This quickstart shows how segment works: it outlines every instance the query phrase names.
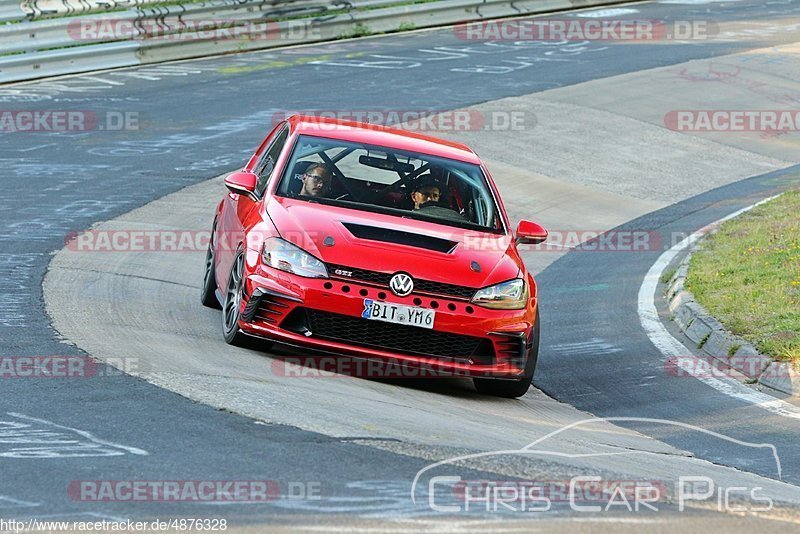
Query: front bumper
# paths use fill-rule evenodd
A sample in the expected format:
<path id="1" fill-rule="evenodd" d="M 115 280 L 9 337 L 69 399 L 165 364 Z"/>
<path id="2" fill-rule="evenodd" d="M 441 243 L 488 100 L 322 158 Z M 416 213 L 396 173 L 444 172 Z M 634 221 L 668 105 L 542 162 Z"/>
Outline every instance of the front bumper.
<path id="1" fill-rule="evenodd" d="M 297 347 L 373 360 L 409 367 L 424 367 L 442 375 L 491 377 L 513 379 L 522 376 L 531 345 L 536 309 L 536 299 L 531 299 L 527 308 L 520 310 L 492 310 L 473 305 L 464 300 L 415 294 L 400 298 L 387 289 L 349 280 L 304 278 L 262 266 L 259 262 L 255 272 L 245 277 L 243 306 L 240 327 L 245 333 Z M 385 323 L 361 318 L 365 299 L 436 309 L 434 329 Z"/>

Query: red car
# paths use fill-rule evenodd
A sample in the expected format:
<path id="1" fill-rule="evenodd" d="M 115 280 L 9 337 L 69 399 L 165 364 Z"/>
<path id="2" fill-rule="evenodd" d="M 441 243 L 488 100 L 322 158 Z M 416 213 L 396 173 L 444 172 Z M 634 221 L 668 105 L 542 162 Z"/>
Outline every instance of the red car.
<path id="1" fill-rule="evenodd" d="M 513 232 L 493 181 L 477 155 L 464 145 L 401 130 L 365 124 L 295 115 L 277 125 L 261 144 L 244 169 L 225 178 L 229 192 L 218 206 L 207 256 L 202 295 L 202 304 L 223 309 L 223 338 L 235 346 L 252 336 L 294 347 L 418 368 L 424 366 L 446 374 L 471 377 L 478 392 L 518 398 L 528 390 L 535 370 L 539 343 L 539 319 L 536 284 L 517 251 L 518 243 L 543 243 L 548 233 L 536 223 L 522 220 Z"/>

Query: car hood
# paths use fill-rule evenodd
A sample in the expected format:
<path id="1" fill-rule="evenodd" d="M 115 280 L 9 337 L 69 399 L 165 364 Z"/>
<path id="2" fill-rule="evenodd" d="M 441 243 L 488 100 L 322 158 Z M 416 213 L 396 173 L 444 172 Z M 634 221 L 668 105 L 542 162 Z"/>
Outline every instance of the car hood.
<path id="1" fill-rule="evenodd" d="M 266 204 L 266 212 L 282 238 L 297 245 L 326 263 L 387 273 L 406 271 L 415 278 L 476 288 L 485 287 L 517 277 L 524 267 L 509 235 L 500 235 L 393 216 L 287 198 L 275 197 Z"/>

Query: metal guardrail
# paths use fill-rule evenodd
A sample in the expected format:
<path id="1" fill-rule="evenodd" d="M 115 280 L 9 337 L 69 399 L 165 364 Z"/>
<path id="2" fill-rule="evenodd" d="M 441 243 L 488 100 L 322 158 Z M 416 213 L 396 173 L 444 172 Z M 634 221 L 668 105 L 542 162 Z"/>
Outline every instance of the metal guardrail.
<path id="1" fill-rule="evenodd" d="M 3 23 L 22 20 L 26 18 L 25 13 L 22 9 L 19 1 L 11 0 L 0 0 L 0 23 Z"/>
<path id="2" fill-rule="evenodd" d="M 153 4 L 164 4 L 166 0 L 24 0 L 14 2 L 28 20 L 36 20 L 44 18 L 69 16 L 92 13 L 122 10 Z M 229 0 L 229 4 L 235 3 L 239 0 Z M 0 0 L 0 3 L 4 3 L 8 0 Z"/>
<path id="3" fill-rule="evenodd" d="M 217 0 L 207 2 L 151 8 L 146 7 L 107 14 L 91 14 L 65 19 L 50 19 L 0 26 L 0 53 L 30 52 L 81 45 L 126 40 L 147 40 L 146 29 L 157 27 L 159 36 L 182 33 L 194 22 L 216 22 L 228 24 L 238 24 L 290 17 L 305 17 L 313 20 L 325 17 L 331 12 L 351 11 L 355 9 L 374 9 L 397 4 L 399 0 L 335 1 L 321 3 L 317 1 L 295 1 L 274 7 L 266 6 L 264 0 L 246 0 L 234 3 L 229 0 Z M 95 38 L 80 38 L 86 28 L 98 30 L 99 36 Z M 110 35 L 109 30 L 123 28 L 131 28 L 131 35 Z"/>
<path id="4" fill-rule="evenodd" d="M 150 7 L 155 10 L 168 7 L 181 6 L 185 10 L 199 3 L 188 0 L 184 2 L 177 0 L 21 0 L 0 0 L 0 22 L 26 20 L 31 21 L 61 17 L 120 11 Z M 259 11 L 277 11 L 288 6 L 293 12 L 303 8 L 298 6 L 305 4 L 310 12 L 320 8 L 327 9 L 327 4 L 333 4 L 337 2 L 323 2 L 312 0 L 260 0 L 256 2 L 249 0 L 216 0 L 215 4 L 219 6 L 235 7 L 246 4 L 259 4 Z M 343 7 L 351 4 L 346 0 L 339 2 Z"/>
<path id="5" fill-rule="evenodd" d="M 630 0 L 441 0 L 415 4 L 398 4 L 399 0 L 221 0 L 166 5 L 149 0 L 39 0 L 18 2 L 0 1 L 0 23 L 12 5 L 26 18 L 0 25 L 0 55 L 0 79 L 1 83 L 220 54 L 331 40 L 345 36 L 438 26 L 462 22 L 622 3 Z M 228 38 L 218 38 L 227 31 Z M 71 15 L 51 18 L 60 14 Z"/>
<path id="6" fill-rule="evenodd" d="M 35 79 L 46 77 L 114 68 L 133 66 L 141 64 L 137 53 L 140 43 L 128 42 L 109 43 L 100 47 L 82 47 L 50 51 L 29 55 L 25 54 L 15 55 L 0 59 L 0 81 L 15 81 Z M 33 55 L 37 58 L 31 61 Z"/>

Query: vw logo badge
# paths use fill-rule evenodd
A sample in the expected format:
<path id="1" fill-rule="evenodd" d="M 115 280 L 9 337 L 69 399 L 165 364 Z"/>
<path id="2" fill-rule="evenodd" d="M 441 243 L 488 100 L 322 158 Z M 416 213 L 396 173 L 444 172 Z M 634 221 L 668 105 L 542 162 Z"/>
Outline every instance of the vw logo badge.
<path id="1" fill-rule="evenodd" d="M 389 286 L 392 292 L 398 296 L 404 297 L 410 294 L 414 288 L 414 283 L 412 277 L 405 273 L 400 272 L 393 275 L 389 282 Z"/>

